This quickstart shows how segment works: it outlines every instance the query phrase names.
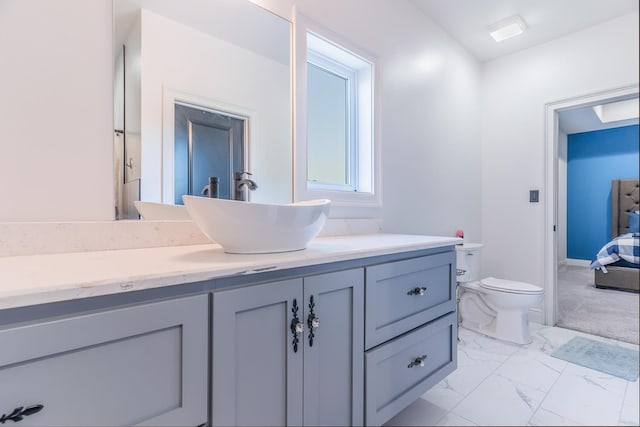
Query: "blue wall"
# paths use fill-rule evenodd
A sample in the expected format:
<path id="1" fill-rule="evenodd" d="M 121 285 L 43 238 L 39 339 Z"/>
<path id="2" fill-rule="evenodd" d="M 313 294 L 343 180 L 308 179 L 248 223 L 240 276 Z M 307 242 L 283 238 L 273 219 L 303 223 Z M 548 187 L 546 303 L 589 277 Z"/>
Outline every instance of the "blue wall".
<path id="1" fill-rule="evenodd" d="M 615 179 L 637 178 L 639 174 L 639 129 L 638 125 L 568 135 L 567 174 L 567 257 L 571 259 L 592 260 L 601 247 L 611 239 L 611 181 Z"/>

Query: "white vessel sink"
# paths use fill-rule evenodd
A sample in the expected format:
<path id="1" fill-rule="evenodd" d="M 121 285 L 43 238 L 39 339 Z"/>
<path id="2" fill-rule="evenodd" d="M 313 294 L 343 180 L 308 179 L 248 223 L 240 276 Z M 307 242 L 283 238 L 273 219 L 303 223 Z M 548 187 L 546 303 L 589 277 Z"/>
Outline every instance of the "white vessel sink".
<path id="1" fill-rule="evenodd" d="M 192 220 L 185 206 L 141 201 L 134 201 L 134 205 L 141 216 L 146 220 Z"/>
<path id="2" fill-rule="evenodd" d="M 183 201 L 190 215 L 205 235 L 222 246 L 225 252 L 232 253 L 252 254 L 282 252 L 305 249 L 308 243 L 320 232 L 326 221 L 330 206 L 330 200 L 322 199 L 289 204 L 267 204 L 191 196 L 184 195 Z"/>

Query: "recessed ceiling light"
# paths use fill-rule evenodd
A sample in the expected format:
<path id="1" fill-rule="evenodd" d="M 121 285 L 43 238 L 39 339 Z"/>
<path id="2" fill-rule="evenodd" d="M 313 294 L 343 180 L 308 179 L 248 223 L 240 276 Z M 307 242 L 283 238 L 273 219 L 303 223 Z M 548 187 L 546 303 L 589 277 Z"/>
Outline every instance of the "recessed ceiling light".
<path id="1" fill-rule="evenodd" d="M 527 27 L 525 23 L 520 16 L 516 15 L 500 21 L 487 27 L 487 29 L 494 40 L 498 42 L 514 37 L 523 33 Z"/>

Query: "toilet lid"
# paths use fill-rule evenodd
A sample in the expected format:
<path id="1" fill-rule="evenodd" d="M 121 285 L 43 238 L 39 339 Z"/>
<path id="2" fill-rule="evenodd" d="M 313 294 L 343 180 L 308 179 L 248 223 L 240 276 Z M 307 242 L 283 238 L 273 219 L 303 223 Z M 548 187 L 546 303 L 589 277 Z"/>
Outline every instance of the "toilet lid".
<path id="1" fill-rule="evenodd" d="M 481 280 L 480 286 L 483 288 L 488 289 L 506 292 L 522 294 L 538 294 L 543 293 L 543 289 L 538 286 L 528 283 L 506 280 L 490 277 Z"/>

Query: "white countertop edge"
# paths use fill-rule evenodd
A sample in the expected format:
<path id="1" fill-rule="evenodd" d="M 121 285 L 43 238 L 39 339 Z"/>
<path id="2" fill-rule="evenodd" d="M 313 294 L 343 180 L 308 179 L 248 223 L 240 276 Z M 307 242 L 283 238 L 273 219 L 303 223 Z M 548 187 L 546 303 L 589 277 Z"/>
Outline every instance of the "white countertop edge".
<path id="1" fill-rule="evenodd" d="M 149 289 L 208 280 L 240 274 L 256 274 L 262 269 L 274 271 L 363 258 L 461 244 L 461 239 L 449 237 L 376 233 L 372 234 L 316 238 L 306 250 L 272 254 L 250 255 L 226 254 L 219 245 L 213 244 L 57 254 L 8 257 L 0 258 L 0 309 L 6 309 Z"/>

